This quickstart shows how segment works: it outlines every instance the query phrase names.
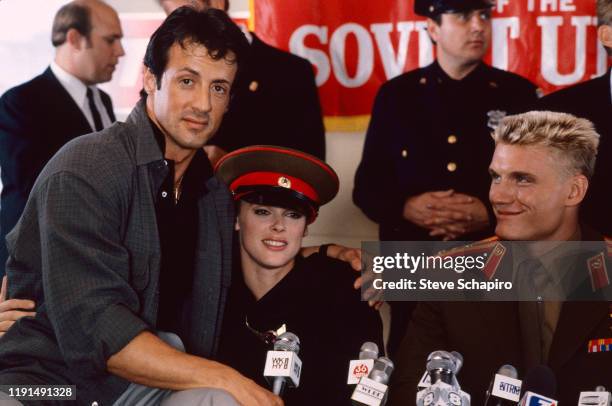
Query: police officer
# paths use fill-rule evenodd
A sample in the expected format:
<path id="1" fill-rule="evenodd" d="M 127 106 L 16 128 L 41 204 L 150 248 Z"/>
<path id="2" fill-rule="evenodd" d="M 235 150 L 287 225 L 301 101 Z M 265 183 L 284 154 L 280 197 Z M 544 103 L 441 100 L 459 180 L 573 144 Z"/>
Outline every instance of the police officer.
<path id="1" fill-rule="evenodd" d="M 435 44 L 437 59 L 431 65 L 398 76 L 382 86 L 376 98 L 366 138 L 362 159 L 356 174 L 353 200 L 368 217 L 379 224 L 380 240 L 395 240 L 476 239 L 490 233 L 493 219 L 487 197 L 490 181 L 487 169 L 494 146 L 489 134 L 505 115 L 518 112 L 536 101 L 536 87 L 521 76 L 490 67 L 482 61 L 491 41 L 491 10 L 493 3 L 489 0 L 415 0 L 415 14 L 427 17 L 427 31 Z M 397 322 L 395 306 L 389 347 L 392 352 L 402 328 Z"/>

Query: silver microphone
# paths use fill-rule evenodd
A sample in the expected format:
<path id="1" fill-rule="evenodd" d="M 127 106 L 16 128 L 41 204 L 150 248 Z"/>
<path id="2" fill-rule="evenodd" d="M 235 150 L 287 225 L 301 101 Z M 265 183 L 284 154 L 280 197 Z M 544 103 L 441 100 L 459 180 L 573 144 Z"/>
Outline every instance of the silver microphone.
<path id="1" fill-rule="evenodd" d="M 294 387 L 298 387 L 301 374 L 302 363 L 298 356 L 300 348 L 300 340 L 296 335 L 290 332 L 285 332 L 276 338 L 273 351 L 268 351 L 265 364 L 264 375 L 272 384 L 272 390 L 274 394 L 281 396 L 284 390 L 288 385 Z"/>

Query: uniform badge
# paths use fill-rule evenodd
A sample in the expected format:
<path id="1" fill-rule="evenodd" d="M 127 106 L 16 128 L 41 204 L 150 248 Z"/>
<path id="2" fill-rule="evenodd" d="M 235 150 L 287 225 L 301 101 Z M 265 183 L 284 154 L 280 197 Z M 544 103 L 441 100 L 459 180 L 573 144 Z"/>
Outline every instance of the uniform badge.
<path id="1" fill-rule="evenodd" d="M 278 178 L 278 184 L 280 187 L 287 188 L 291 188 L 291 181 L 287 178 L 283 176 L 282 176 Z"/>
<path id="2" fill-rule="evenodd" d="M 487 111 L 488 120 L 487 125 L 490 129 L 495 130 L 499 125 L 502 119 L 507 115 L 507 111 L 497 110 L 492 110 L 488 112 Z"/>
<path id="3" fill-rule="evenodd" d="M 499 265 L 507 250 L 507 248 L 500 243 L 497 243 L 494 247 L 491 253 L 482 270 L 487 280 L 490 280 L 495 274 Z"/>
<path id="4" fill-rule="evenodd" d="M 592 287 L 593 291 L 596 291 L 610 285 L 610 279 L 607 270 L 606 265 L 605 258 L 603 253 L 600 253 L 588 259 L 587 260 L 587 265 L 589 272 Z"/>
<path id="5" fill-rule="evenodd" d="M 608 352 L 612 352 L 612 338 L 602 338 L 598 339 L 594 339 L 588 341 L 588 353 Z"/>

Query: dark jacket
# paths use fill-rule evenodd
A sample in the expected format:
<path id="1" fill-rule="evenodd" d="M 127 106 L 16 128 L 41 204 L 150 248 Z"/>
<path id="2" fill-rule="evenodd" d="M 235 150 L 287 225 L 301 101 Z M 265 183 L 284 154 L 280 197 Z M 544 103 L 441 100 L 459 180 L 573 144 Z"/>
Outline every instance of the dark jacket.
<path id="1" fill-rule="evenodd" d="M 263 375 L 267 351 L 273 349 L 246 327 L 247 318 L 250 326 L 258 331 L 276 330 L 284 324 L 289 331 L 297 335 L 300 340 L 299 358 L 303 362 L 299 388 L 286 389 L 283 399 L 287 406 L 316 405 L 350 405 L 350 397 L 355 386 L 346 385 L 350 359 L 358 359 L 361 345 L 367 341 L 376 342 L 383 356 L 381 320 L 378 313 L 360 300 L 360 291 L 353 289 L 353 283 L 357 275 L 346 263 L 317 254 L 313 254 L 307 258 L 297 257 L 295 267 L 268 292 L 257 301 L 243 282 L 242 274 L 235 275 L 228 302 L 222 333 L 219 355 L 219 361 L 227 364 L 264 387 L 270 388 Z"/>
<path id="2" fill-rule="evenodd" d="M 159 300 L 160 246 L 154 200 L 168 170 L 141 101 L 124 123 L 116 123 L 108 129 L 76 139 L 65 145 L 43 170 L 35 185 L 22 217 L 7 239 L 10 258 L 7 264 L 10 297 L 33 298 L 38 305 L 36 318 L 21 318 L 0 341 L 0 383 L 27 383 L 42 378 L 49 384 L 69 383 L 77 385 L 78 404 L 91 404 L 94 400 L 108 405 L 127 387 L 128 382 L 106 372 L 106 363 L 109 357 L 119 351 L 143 330 L 155 330 Z M 189 335 L 181 337 L 189 353 L 205 357 L 213 356 L 217 348 L 226 296 L 230 281 L 232 227 L 234 219 L 233 204 L 228 190 L 216 177 L 206 183 L 207 192 L 198 202 L 198 236 L 191 296 L 187 298 L 188 315 L 184 319 Z"/>
<path id="3" fill-rule="evenodd" d="M 403 219 L 403 207 L 407 198 L 430 191 L 451 189 L 477 197 L 487 206 L 490 181 L 488 170 L 494 148 L 490 132 L 503 115 L 516 113 L 536 101 L 535 86 L 520 76 L 481 64 L 461 81 L 451 80 L 435 61 L 429 66 L 403 74 L 385 83 L 380 89 L 375 101 L 363 151 L 363 156 L 356 173 L 353 200 L 371 220 L 380 224 L 380 240 L 432 240 L 427 231 Z M 466 236 L 465 239 L 473 239 L 479 236 Z"/>
<path id="4" fill-rule="evenodd" d="M 2 189 L 0 209 L 0 278 L 3 274 L 7 257 L 5 237 L 14 227 L 22 213 L 35 180 L 46 163 L 65 143 L 76 137 L 93 131 L 82 112 L 68 93 L 48 67 L 42 74 L 23 84 L 8 90 L 0 99 L 0 161 L 2 181 Z M 115 121 L 111 100 L 107 94 L 100 91 L 102 100 L 112 121 Z"/>
<path id="5" fill-rule="evenodd" d="M 325 131 L 312 65 L 305 59 L 265 44 L 253 33 L 253 37 L 246 68 L 237 79 L 228 111 L 218 131 L 209 144 L 217 145 L 229 152 L 245 146 L 263 144 L 289 147 L 309 153 L 323 159 L 325 158 Z"/>
<path id="6" fill-rule="evenodd" d="M 553 93 L 542 98 L 537 105 L 538 110 L 548 110 L 569 113 L 592 121 L 601 137 L 594 176 L 591 180 L 586 198 L 581 207 L 581 220 L 605 235 L 612 235 L 612 215 L 610 211 L 612 204 L 612 194 L 610 190 L 610 174 L 612 174 L 612 109 L 610 77 L 611 73 L 610 68 L 605 75 Z"/>

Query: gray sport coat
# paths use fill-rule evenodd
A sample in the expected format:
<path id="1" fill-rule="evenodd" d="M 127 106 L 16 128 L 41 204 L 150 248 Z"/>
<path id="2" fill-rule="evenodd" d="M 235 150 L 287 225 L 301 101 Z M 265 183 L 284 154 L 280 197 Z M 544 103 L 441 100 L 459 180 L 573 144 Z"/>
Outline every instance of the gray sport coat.
<path id="1" fill-rule="evenodd" d="M 127 386 L 128 382 L 106 372 L 106 363 L 109 357 L 120 350 L 143 330 L 155 330 L 159 297 L 160 247 L 155 208 L 155 196 L 169 170 L 154 135 L 142 100 L 132 112 L 125 123 L 117 123 L 105 130 L 75 139 L 64 146 L 50 161 L 36 181 L 22 217 L 6 241 L 10 256 L 7 265 L 10 297 L 29 298 L 37 301 L 37 316 L 21 319 L 0 341 L 0 383 L 21 383 L 76 384 L 79 403 L 90 404 L 95 400 L 104 404 L 111 403 Z M 205 357 L 213 356 L 217 347 L 226 295 L 230 283 L 232 235 L 234 212 L 230 194 L 225 185 L 214 176 L 206 182 L 207 193 L 198 202 L 199 221 L 196 260 L 191 297 L 187 298 L 189 311 L 179 316 L 189 336 L 182 337 L 189 353 Z"/>

